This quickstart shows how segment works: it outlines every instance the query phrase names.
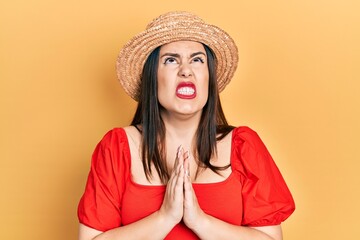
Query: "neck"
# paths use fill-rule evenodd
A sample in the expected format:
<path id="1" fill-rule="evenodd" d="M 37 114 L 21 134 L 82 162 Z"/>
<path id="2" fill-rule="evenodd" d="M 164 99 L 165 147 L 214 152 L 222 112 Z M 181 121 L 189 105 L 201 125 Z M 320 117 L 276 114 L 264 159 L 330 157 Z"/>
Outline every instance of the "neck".
<path id="1" fill-rule="evenodd" d="M 189 116 L 187 115 L 178 115 L 170 113 L 165 112 L 161 114 L 166 130 L 166 138 L 167 144 L 174 145 L 174 147 L 181 145 L 190 150 L 191 146 L 192 146 L 195 139 L 196 132 L 200 121 L 201 116 L 201 112 L 199 112 L 194 115 Z"/>

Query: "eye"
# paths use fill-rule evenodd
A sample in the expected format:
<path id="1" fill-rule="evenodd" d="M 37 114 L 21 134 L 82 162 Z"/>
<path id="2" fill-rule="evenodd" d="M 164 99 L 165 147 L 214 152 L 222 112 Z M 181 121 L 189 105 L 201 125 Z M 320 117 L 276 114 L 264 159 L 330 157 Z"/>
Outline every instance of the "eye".
<path id="1" fill-rule="evenodd" d="M 192 61 L 195 62 L 204 63 L 205 62 L 203 58 L 199 57 L 195 57 Z"/>
<path id="2" fill-rule="evenodd" d="M 164 64 L 173 64 L 177 63 L 176 59 L 173 57 L 167 57 L 166 59 L 165 57 Z"/>

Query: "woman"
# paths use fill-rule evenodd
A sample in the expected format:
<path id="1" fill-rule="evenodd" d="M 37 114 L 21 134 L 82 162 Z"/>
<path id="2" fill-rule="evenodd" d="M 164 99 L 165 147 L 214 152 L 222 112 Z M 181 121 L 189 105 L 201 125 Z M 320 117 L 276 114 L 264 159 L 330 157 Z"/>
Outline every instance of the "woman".
<path id="1" fill-rule="evenodd" d="M 234 128 L 228 124 L 222 111 L 219 94 L 229 82 L 233 75 L 237 66 L 238 58 L 236 45 L 229 35 L 218 27 L 207 24 L 195 15 L 185 12 L 171 12 L 160 16 L 151 22 L 143 32 L 137 35 L 126 44 L 121 51 L 117 63 L 118 77 L 124 89 L 138 104 L 131 126 L 113 129 L 107 133 L 97 146 L 94 152 L 85 192 L 79 204 L 78 213 L 80 224 L 79 240 L 99 239 L 244 239 L 282 239 L 281 224 L 294 210 L 294 201 L 280 173 L 263 143 L 255 132 L 246 127 Z"/>

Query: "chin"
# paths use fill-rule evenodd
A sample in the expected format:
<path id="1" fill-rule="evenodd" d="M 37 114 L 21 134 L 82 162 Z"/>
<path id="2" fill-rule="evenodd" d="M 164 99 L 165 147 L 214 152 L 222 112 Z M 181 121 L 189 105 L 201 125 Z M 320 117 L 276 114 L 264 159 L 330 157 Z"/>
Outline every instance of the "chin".
<path id="1" fill-rule="evenodd" d="M 192 105 L 190 106 L 184 106 L 184 105 L 177 108 L 177 112 L 180 113 L 187 115 L 191 115 L 199 113 L 201 113 L 203 109 L 203 106 L 196 106 L 196 107 Z"/>

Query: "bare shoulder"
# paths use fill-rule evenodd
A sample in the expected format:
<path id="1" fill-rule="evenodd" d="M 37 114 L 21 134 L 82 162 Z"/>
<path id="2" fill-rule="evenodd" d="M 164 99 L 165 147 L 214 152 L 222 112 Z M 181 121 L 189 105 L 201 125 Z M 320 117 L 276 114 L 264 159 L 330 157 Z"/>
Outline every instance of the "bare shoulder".
<path id="1" fill-rule="evenodd" d="M 128 133 L 132 134 L 135 133 L 136 135 L 136 133 L 140 134 L 138 129 L 134 126 L 130 125 L 131 126 L 127 126 L 123 127 L 123 128 L 128 135 Z"/>
<path id="2" fill-rule="evenodd" d="M 231 146 L 231 142 L 233 133 L 234 130 L 231 130 L 227 135 L 220 140 L 218 142 L 218 147 L 223 144 L 224 145 L 230 144 Z"/>
<path id="3" fill-rule="evenodd" d="M 228 165 L 230 162 L 231 149 L 232 137 L 233 131 L 231 131 L 223 138 L 217 142 L 217 157 L 214 162 L 213 164 L 217 166 L 221 166 Z"/>
<path id="4" fill-rule="evenodd" d="M 140 184 L 145 185 L 149 185 L 149 183 L 147 179 L 143 170 L 143 166 L 141 158 L 141 134 L 139 130 L 136 127 L 132 126 L 126 126 L 128 127 L 124 127 L 125 133 L 126 132 L 129 144 L 130 149 L 131 161 L 131 172 L 132 180 L 137 183 Z"/>
<path id="5" fill-rule="evenodd" d="M 140 153 L 141 139 L 141 135 L 139 131 L 136 127 L 132 126 L 128 126 L 123 128 L 126 133 L 128 140 L 129 148 L 130 146 L 131 158 L 132 162 L 136 161 L 140 159 Z"/>
<path id="6" fill-rule="evenodd" d="M 130 147 L 132 145 L 136 145 L 138 147 L 140 143 L 141 135 L 139 131 L 136 127 L 132 126 L 127 126 L 123 128 L 128 138 L 129 143 Z"/>

